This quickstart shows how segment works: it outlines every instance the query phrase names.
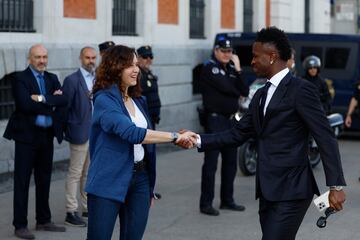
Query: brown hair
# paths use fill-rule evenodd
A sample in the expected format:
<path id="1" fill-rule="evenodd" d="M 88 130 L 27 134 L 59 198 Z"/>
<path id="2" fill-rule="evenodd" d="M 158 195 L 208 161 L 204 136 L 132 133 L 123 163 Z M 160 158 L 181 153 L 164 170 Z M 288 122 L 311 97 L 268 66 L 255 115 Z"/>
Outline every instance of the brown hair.
<path id="1" fill-rule="evenodd" d="M 103 56 L 100 64 L 96 71 L 96 79 L 95 83 L 93 87 L 92 94 L 94 94 L 98 91 L 104 89 L 110 88 L 112 84 L 117 84 L 120 91 L 124 98 L 124 89 L 121 88 L 121 83 L 122 79 L 121 75 L 123 70 L 131 66 L 133 62 L 133 59 L 136 54 L 135 49 L 125 46 L 121 45 L 118 45 L 106 50 Z M 140 77 L 140 73 L 137 78 L 137 84 L 134 86 L 128 88 L 128 95 L 131 97 L 137 97 L 141 96 Z"/>

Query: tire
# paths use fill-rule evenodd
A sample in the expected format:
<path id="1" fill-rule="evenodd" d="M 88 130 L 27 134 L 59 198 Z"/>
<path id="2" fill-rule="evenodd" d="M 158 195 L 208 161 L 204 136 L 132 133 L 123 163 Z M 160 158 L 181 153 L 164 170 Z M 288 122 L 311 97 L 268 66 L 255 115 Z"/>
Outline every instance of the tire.
<path id="1" fill-rule="evenodd" d="M 251 141 L 247 141 L 242 145 L 238 148 L 237 155 L 238 162 L 240 170 L 245 176 L 250 176 L 255 175 L 258 157 L 258 153 L 254 143 Z"/>
<path id="2" fill-rule="evenodd" d="M 309 141 L 308 157 L 312 168 L 314 168 L 320 163 L 321 157 L 320 159 L 320 154 L 319 149 L 313 138 L 312 137 Z"/>

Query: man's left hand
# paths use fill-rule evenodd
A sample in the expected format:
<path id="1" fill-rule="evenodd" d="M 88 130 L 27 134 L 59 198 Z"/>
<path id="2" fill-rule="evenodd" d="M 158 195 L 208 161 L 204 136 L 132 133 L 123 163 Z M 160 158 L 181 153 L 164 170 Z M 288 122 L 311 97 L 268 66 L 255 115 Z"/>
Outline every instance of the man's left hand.
<path id="1" fill-rule="evenodd" d="M 334 208 L 337 211 L 339 211 L 343 209 L 343 203 L 344 203 L 346 199 L 346 195 L 344 191 L 342 190 L 338 191 L 334 190 L 330 190 L 329 197 L 329 201 L 330 207 Z"/>

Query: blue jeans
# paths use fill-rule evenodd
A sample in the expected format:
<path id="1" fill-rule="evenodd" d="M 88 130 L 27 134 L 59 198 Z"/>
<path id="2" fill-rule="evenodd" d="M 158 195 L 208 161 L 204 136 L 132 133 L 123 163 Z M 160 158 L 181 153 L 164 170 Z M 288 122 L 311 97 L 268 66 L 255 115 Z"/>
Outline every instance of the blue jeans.
<path id="1" fill-rule="evenodd" d="M 111 240 L 112 235 L 117 216 L 119 216 L 120 222 L 120 240 L 141 240 L 144 233 L 148 217 L 150 205 L 150 190 L 148 173 L 145 171 L 134 172 L 124 203 L 104 198 L 90 194 L 88 194 L 88 227 L 87 240 Z"/>

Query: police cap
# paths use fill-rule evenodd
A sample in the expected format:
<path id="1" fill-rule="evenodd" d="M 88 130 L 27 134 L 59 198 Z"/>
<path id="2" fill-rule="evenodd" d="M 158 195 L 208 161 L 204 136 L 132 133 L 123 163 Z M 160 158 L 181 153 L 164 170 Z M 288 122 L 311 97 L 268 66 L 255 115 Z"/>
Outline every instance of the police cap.
<path id="1" fill-rule="evenodd" d="M 152 60 L 153 56 L 152 48 L 148 45 L 144 46 L 142 46 L 137 49 L 137 54 L 140 56 L 144 58 L 149 57 L 150 57 Z"/>
<path id="2" fill-rule="evenodd" d="M 115 45 L 116 44 L 112 41 L 106 41 L 102 43 L 101 43 L 98 45 L 99 49 L 100 53 L 101 52 Z"/>
<path id="3" fill-rule="evenodd" d="M 228 49 L 233 48 L 233 46 L 231 40 L 222 36 L 218 38 L 217 38 L 215 42 L 215 46 L 213 47 L 218 48 Z"/>

